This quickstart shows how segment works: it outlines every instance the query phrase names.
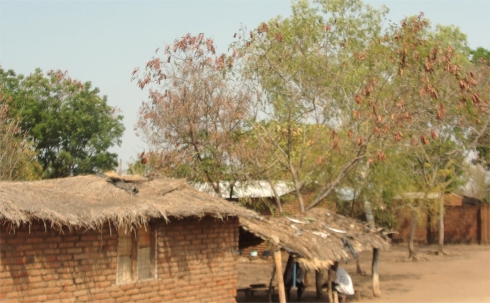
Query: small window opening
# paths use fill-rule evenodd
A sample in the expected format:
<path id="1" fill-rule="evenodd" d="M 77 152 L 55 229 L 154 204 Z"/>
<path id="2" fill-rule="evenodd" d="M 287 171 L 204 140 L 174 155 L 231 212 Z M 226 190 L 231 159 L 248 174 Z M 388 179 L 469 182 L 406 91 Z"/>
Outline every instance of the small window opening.
<path id="1" fill-rule="evenodd" d="M 132 281 L 156 278 L 156 272 L 155 268 L 156 264 L 155 260 L 156 250 L 156 234 L 150 226 L 144 226 L 134 231 L 127 231 L 123 228 L 120 228 L 118 234 L 118 258 L 117 281 L 118 284 L 131 282 Z"/>

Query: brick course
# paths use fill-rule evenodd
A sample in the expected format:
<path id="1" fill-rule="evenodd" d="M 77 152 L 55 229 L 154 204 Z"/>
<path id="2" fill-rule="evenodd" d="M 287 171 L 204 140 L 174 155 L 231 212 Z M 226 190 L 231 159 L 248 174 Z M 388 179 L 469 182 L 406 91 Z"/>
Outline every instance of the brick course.
<path id="1" fill-rule="evenodd" d="M 151 222 L 157 232 L 157 278 L 133 282 L 122 285 L 116 284 L 117 260 L 117 229 L 112 226 L 110 231 L 107 223 L 100 231 L 86 230 L 69 230 L 65 228 L 62 233 L 45 226 L 43 222 L 34 222 L 30 227 L 25 225 L 15 229 L 15 233 L 5 225 L 1 225 L 0 242 L 0 301 L 13 302 L 69 301 L 80 302 L 102 301 L 107 302 L 190 302 L 235 302 L 238 273 L 236 254 L 238 247 L 238 218 L 219 220 L 209 217 L 201 218 L 187 218 L 182 220 L 172 219 L 168 224 L 162 220 Z"/>

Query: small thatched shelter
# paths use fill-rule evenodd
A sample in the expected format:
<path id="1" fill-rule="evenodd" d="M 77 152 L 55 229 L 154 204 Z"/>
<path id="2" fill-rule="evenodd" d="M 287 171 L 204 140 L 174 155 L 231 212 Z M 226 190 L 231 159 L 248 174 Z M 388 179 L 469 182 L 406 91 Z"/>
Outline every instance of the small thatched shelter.
<path id="1" fill-rule="evenodd" d="M 322 296 L 323 275 L 321 269 L 331 269 L 334 262 L 346 258 L 351 254 L 358 259 L 358 251 L 373 250 L 373 292 L 376 297 L 380 295 L 378 270 L 379 250 L 387 250 L 390 246 L 390 242 L 385 231 L 381 228 L 376 229 L 365 222 L 359 222 L 334 213 L 330 209 L 316 208 L 300 215 L 264 218 L 240 218 L 240 224 L 243 229 L 267 241 L 276 248 L 274 253 L 275 265 L 274 270 L 279 289 L 279 296 L 281 303 L 286 301 L 281 264 L 281 258 L 277 248 L 282 248 L 291 254 L 286 266 L 285 273 L 293 265 L 293 259 L 307 269 L 315 271 L 317 298 Z M 329 286 L 335 274 L 330 270 L 328 276 Z M 330 288 L 329 290 L 329 303 L 335 298 Z M 271 279 L 269 289 L 271 289 L 273 279 Z"/>
<path id="2" fill-rule="evenodd" d="M 238 271 L 236 257 L 238 246 L 238 218 L 261 219 L 256 213 L 223 200 L 198 191 L 182 180 L 164 179 L 149 180 L 139 177 L 121 177 L 107 174 L 99 176 L 85 176 L 30 182 L 0 182 L 0 283 L 1 287 L 0 300 L 19 300 L 44 301 L 59 300 L 119 302 L 182 301 L 188 302 L 235 301 Z"/>
<path id="3" fill-rule="evenodd" d="M 304 265 L 307 269 L 314 270 L 330 267 L 334 261 L 338 261 L 344 258 L 348 258 L 350 254 L 373 249 L 387 250 L 390 246 L 389 241 L 382 229 L 371 230 L 367 224 L 334 213 L 327 209 L 321 208 L 315 208 L 301 215 L 277 217 L 271 217 L 267 219 L 241 218 L 240 223 L 241 227 L 259 237 L 292 253 L 299 255 L 298 261 Z"/>

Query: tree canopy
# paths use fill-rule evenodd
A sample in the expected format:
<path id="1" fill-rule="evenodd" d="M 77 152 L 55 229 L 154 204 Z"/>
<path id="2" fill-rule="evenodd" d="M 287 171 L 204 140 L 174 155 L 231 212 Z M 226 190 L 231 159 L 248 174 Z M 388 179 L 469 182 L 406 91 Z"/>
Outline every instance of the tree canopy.
<path id="1" fill-rule="evenodd" d="M 213 40 L 202 35 L 192 36 L 188 34 L 161 50 L 157 50 L 155 58 L 148 62 L 144 71 L 135 70 L 133 74 L 138 79 L 138 84 L 141 88 L 150 87 L 150 102 L 144 102 L 140 110 L 140 118 L 138 124 L 139 134 L 143 135 L 152 151 L 146 155 L 152 163 L 167 175 L 173 177 L 185 177 L 197 182 L 209 182 L 217 193 L 221 191 L 219 181 L 234 181 L 244 174 L 243 166 L 240 162 L 245 148 L 243 137 L 248 122 L 254 115 L 253 97 L 251 93 L 236 83 L 233 74 L 229 72 L 233 59 L 223 54 L 218 56 L 216 53 Z"/>
<path id="2" fill-rule="evenodd" d="M 83 83 L 70 78 L 67 72 L 51 71 L 45 74 L 39 69 L 29 76 L 17 75 L 12 70 L 6 71 L 0 68 L 0 80 L 4 94 L 11 100 L 9 104 L 12 116 L 18 118 L 19 133 L 31 142 L 36 151 L 38 161 L 41 166 L 44 178 L 54 178 L 95 172 L 112 169 L 117 165 L 117 155 L 108 151 L 111 146 L 120 144 L 124 128 L 121 122 L 122 118 L 117 109 L 108 105 L 106 97 L 99 96 L 99 89 L 93 88 L 90 82 Z"/>
<path id="3" fill-rule="evenodd" d="M 485 70 L 476 68 L 467 58 L 470 54 L 464 34 L 455 26 L 438 26 L 433 28 L 423 14 L 404 19 L 398 24 L 387 24 L 385 7 L 376 9 L 358 0 L 302 1 L 292 1 L 292 16 L 272 18 L 251 30 L 242 29 L 235 35 L 237 39 L 230 47 L 230 54 L 215 54 L 212 40 L 187 35 L 167 46 L 163 54 L 148 62 L 145 72 L 138 75 L 140 88 L 153 83 L 150 93 L 150 102 L 144 103 L 141 111 L 139 129 L 145 133 L 153 153 L 159 152 L 165 155 L 167 166 L 186 157 L 186 164 L 199 163 L 198 167 L 187 165 L 186 176 L 195 181 L 215 182 L 227 178 L 288 178 L 293 185 L 302 211 L 316 206 L 335 191 L 351 173 L 362 177 L 350 176 L 351 180 L 365 184 L 371 168 L 385 161 L 390 154 L 401 158 L 413 148 L 436 155 L 438 140 L 447 145 L 448 141 L 462 147 L 457 151 L 467 152 L 488 128 L 488 93 L 485 88 Z M 308 202 L 303 196 L 305 191 L 315 194 Z M 449 158 L 454 153 L 445 150 Z"/>

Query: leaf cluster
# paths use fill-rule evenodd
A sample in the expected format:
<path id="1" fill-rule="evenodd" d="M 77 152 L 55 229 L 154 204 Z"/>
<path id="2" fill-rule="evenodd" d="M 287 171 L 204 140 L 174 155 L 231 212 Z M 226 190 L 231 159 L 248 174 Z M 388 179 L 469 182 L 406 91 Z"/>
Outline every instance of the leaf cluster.
<path id="1" fill-rule="evenodd" d="M 7 90 L 11 99 L 10 107 L 12 115 L 18 118 L 20 133 L 33 143 L 37 154 L 37 159 L 42 168 L 44 178 L 54 178 L 80 174 L 93 173 L 100 171 L 112 169 L 117 165 L 117 155 L 108 151 L 109 147 L 120 144 L 124 128 L 122 124 L 122 117 L 117 110 L 107 104 L 107 98 L 99 96 L 100 91 L 92 86 L 90 82 L 83 83 L 79 81 L 71 79 L 66 72 L 56 71 L 51 71 L 45 74 L 39 69 L 29 76 L 15 75 L 14 71 L 5 71 L 1 69 L 0 78 L 2 84 Z"/>

